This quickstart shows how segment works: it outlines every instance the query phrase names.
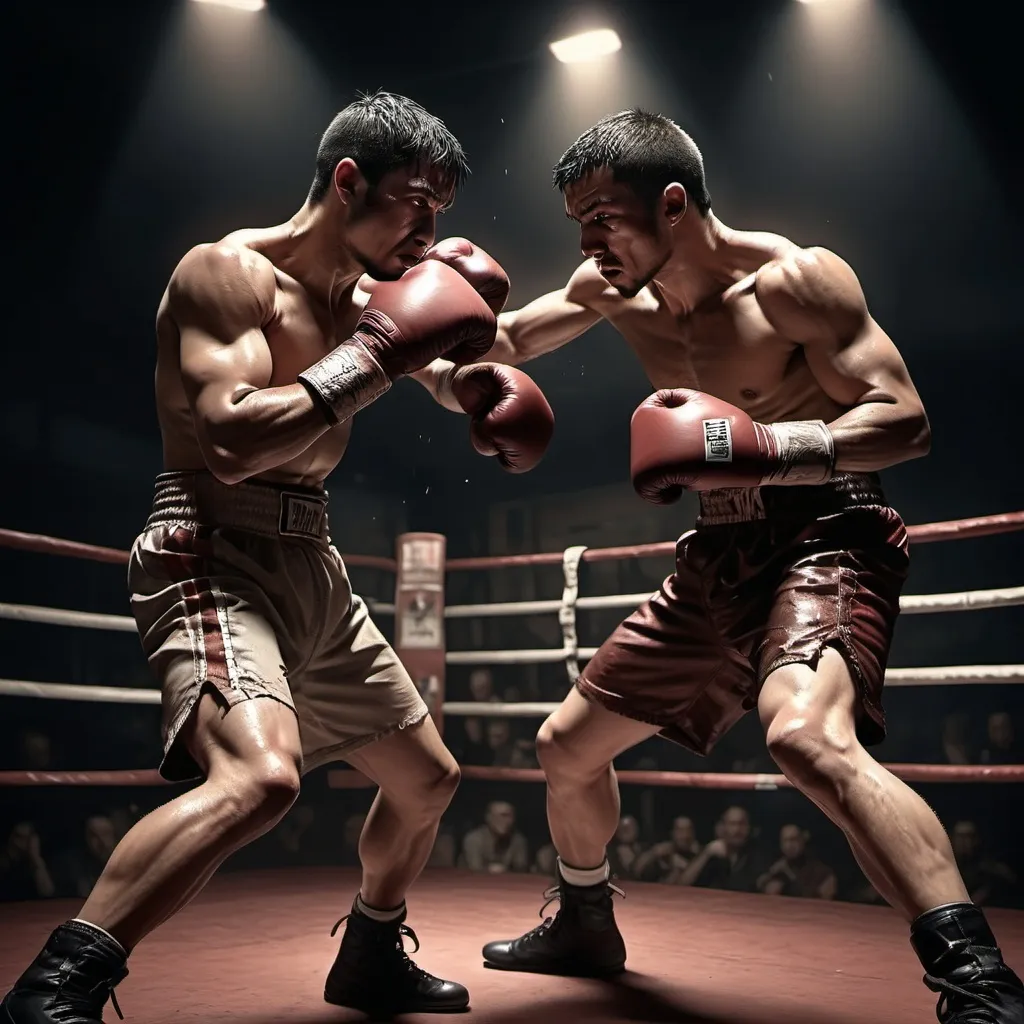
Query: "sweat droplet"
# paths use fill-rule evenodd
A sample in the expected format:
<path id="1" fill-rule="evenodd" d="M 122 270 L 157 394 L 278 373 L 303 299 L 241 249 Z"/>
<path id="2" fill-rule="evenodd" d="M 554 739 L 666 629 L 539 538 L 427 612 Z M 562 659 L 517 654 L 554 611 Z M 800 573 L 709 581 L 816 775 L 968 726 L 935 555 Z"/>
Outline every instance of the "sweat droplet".
<path id="1" fill-rule="evenodd" d="M 428 485 L 425 491 L 425 494 L 429 494 L 429 491 L 430 489 Z"/>

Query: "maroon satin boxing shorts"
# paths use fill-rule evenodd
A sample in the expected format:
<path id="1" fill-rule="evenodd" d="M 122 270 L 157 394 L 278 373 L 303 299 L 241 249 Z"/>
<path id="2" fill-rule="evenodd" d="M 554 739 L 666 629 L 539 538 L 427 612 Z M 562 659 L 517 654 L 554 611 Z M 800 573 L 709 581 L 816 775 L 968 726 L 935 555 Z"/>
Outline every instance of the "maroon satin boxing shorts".
<path id="1" fill-rule="evenodd" d="M 584 696 L 621 715 L 659 727 L 662 735 L 703 756 L 756 702 L 765 678 L 775 669 L 794 662 L 815 666 L 824 648 L 835 647 L 846 661 L 858 691 L 857 734 L 864 745 L 880 743 L 886 732 L 881 698 L 885 668 L 909 561 L 907 533 L 901 517 L 887 503 L 875 474 L 841 474 L 825 485 L 716 490 L 702 493 L 698 525 L 677 542 L 675 572 L 664 581 L 661 590 L 619 625 L 585 668 L 576 686 Z"/>

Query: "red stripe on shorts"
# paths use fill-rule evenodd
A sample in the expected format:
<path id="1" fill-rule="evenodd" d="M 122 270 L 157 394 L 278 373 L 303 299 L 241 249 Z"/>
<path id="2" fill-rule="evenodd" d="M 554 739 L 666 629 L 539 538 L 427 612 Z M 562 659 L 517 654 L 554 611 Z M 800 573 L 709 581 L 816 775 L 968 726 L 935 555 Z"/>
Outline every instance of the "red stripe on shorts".
<path id="1" fill-rule="evenodd" d="M 207 567 L 207 559 L 212 553 L 209 527 L 199 524 L 192 528 L 179 527 L 166 537 L 158 554 L 170 578 L 176 582 L 182 595 L 189 630 L 194 636 L 201 637 L 207 677 L 221 681 L 229 681 L 224 643 L 212 580 L 203 574 Z"/>

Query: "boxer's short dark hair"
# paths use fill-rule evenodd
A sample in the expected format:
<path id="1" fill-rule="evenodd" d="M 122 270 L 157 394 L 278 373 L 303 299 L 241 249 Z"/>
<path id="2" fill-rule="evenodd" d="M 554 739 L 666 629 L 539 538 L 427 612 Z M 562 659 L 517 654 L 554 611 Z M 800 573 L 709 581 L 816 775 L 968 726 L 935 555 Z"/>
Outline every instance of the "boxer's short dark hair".
<path id="1" fill-rule="evenodd" d="M 603 118 L 585 132 L 567 149 L 554 168 L 553 179 L 555 187 L 564 192 L 567 187 L 603 167 L 611 169 L 615 180 L 629 184 L 639 195 L 652 201 L 674 180 L 685 186 L 689 197 L 704 217 L 710 211 L 711 201 L 705 180 L 702 156 L 693 139 L 667 116 L 632 108 Z"/>
<path id="2" fill-rule="evenodd" d="M 401 167 L 419 164 L 439 171 L 451 191 L 462 184 L 469 172 L 466 156 L 461 145 L 441 120 L 407 97 L 382 91 L 362 95 L 336 115 L 323 135 L 317 152 L 315 176 L 308 195 L 309 202 L 317 203 L 328 193 L 337 164 L 346 157 L 353 159 L 371 186 L 376 185 L 387 172 Z"/>

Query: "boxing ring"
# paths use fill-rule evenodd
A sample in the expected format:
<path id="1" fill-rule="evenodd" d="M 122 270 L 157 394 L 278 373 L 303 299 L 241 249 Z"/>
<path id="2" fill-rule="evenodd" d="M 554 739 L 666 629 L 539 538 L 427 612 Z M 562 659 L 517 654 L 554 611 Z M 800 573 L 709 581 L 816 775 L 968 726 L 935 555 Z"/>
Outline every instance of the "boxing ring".
<path id="1" fill-rule="evenodd" d="M 543 880 L 533 875 L 476 875 L 454 870 L 428 870 L 412 890 L 410 919 L 424 947 L 416 959 L 425 969 L 468 985 L 475 1019 L 488 1022 L 549 1021 L 674 1021 L 713 1024 L 863 1024 L 868 1020 L 897 1024 L 930 1020 L 935 997 L 924 988 L 903 921 L 888 908 L 628 882 L 628 899 L 617 902 L 617 917 L 628 944 L 628 972 L 614 983 L 506 973 L 483 969 L 479 949 L 486 940 L 516 935 L 533 926 Z M 353 869 L 306 869 L 227 873 L 216 878 L 197 900 L 141 944 L 116 995 L 129 1021 L 142 1023 L 234 1020 L 256 1024 L 356 1020 L 362 1016 L 323 1004 L 322 982 L 338 946 L 328 933 L 359 882 Z M 569 684 L 595 650 L 578 644 L 577 612 L 590 609 L 630 610 L 650 593 L 580 596 L 581 563 L 669 556 L 676 542 L 537 554 L 447 559 L 443 535 L 418 533 L 399 536 L 394 559 L 347 553 L 347 565 L 395 572 L 394 603 L 368 601 L 376 617 L 395 616 L 394 643 L 442 728 L 446 716 L 541 718 L 558 706 L 554 703 L 447 701 L 444 694 L 447 666 L 563 664 Z M 562 595 L 541 600 L 444 605 L 445 583 L 448 574 L 537 566 L 562 567 Z M 0 905 L 0 990 L 8 989 L 55 925 L 79 912 L 79 901 L 47 900 Z M 562 646 L 528 650 L 446 650 L 447 621 L 555 614 Z M 623 786 L 678 787 L 771 793 L 789 786 L 780 774 L 622 770 L 618 774 Z M 934 687 L 1024 683 L 1024 664 L 889 668 L 886 687 Z M 82 685 L 0 678 L 0 697 L 159 705 L 158 689 Z M 1 786 L 165 786 L 156 771 L 0 771 Z M 1024 766 L 890 764 L 891 771 L 912 784 L 951 782 L 975 786 L 1024 782 Z M 0 602 L 0 618 L 82 629 L 135 632 L 134 620 L 126 616 Z M 904 615 L 1024 605 L 1024 586 L 903 597 Z M 119 565 L 127 562 L 128 552 L 0 528 L 0 547 Z M 1024 511 L 907 528 L 913 545 L 1024 530 Z M 991 908 L 989 917 L 1011 967 L 1024 965 L 1024 913 Z M 464 779 L 535 785 L 543 780 L 540 770 L 463 765 Z M 328 776 L 332 788 L 367 788 L 373 784 L 355 771 L 331 770 Z"/>

